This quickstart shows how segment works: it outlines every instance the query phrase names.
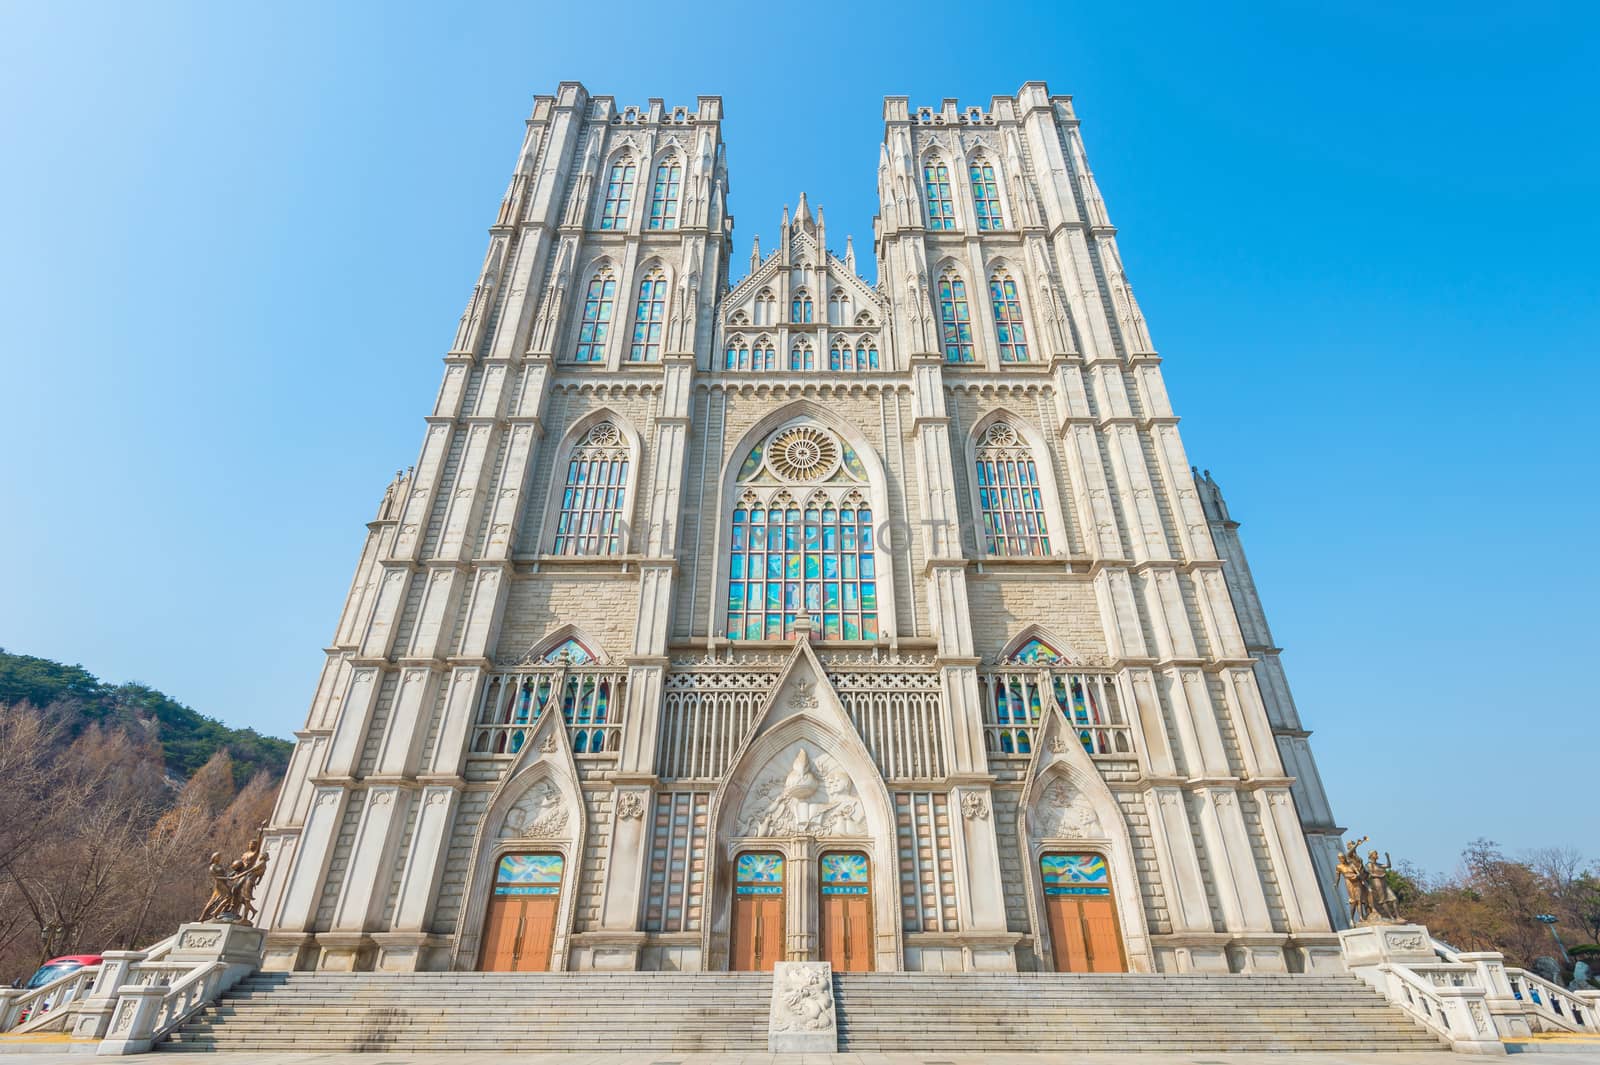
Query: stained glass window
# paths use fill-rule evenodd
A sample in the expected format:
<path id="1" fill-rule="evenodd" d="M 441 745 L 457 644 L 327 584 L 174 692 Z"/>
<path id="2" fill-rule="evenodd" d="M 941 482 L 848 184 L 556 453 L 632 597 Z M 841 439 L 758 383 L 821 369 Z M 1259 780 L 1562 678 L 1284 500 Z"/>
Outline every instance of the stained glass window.
<path id="1" fill-rule="evenodd" d="M 630 351 L 630 362 L 653 362 L 660 360 L 662 330 L 665 317 L 666 283 L 664 274 L 658 269 L 653 269 L 641 280 L 636 307 L 633 340 Z"/>
<path id="2" fill-rule="evenodd" d="M 1052 647 L 1035 636 L 1029 640 L 1011 657 L 1014 661 L 1031 664 L 1052 664 L 1065 661 L 1064 657 Z"/>
<path id="3" fill-rule="evenodd" d="M 928 208 L 928 228 L 932 230 L 949 230 L 955 227 L 949 168 L 942 162 L 930 162 L 924 166 L 925 189 Z"/>
<path id="4" fill-rule="evenodd" d="M 974 200 L 978 230 L 996 230 L 1003 226 L 997 183 L 993 166 L 985 160 L 977 159 L 970 164 L 971 187 Z"/>
<path id="5" fill-rule="evenodd" d="M 822 854 L 819 863 L 819 876 L 822 895 L 867 895 L 869 891 L 869 863 L 866 855 L 861 853 L 835 853 Z"/>
<path id="6" fill-rule="evenodd" d="M 813 318 L 813 302 L 808 293 L 803 289 L 798 291 L 792 296 L 791 307 L 791 321 L 795 323 L 811 323 Z"/>
<path id="7" fill-rule="evenodd" d="M 753 344 L 748 344 L 742 336 L 731 340 L 725 354 L 725 369 L 737 371 L 769 371 L 777 368 L 775 349 L 770 339 L 764 336 L 756 339 Z"/>
<path id="8" fill-rule="evenodd" d="M 879 635 L 878 576 L 876 572 L 874 515 L 866 498 L 866 476 L 859 457 L 828 431 L 802 422 L 775 431 L 746 458 L 739 475 L 740 493 L 730 519 L 726 630 L 730 639 L 790 639 L 796 617 L 809 616 L 819 637 L 826 640 L 876 640 Z"/>
<path id="9" fill-rule="evenodd" d="M 575 664 L 582 664 L 590 662 L 593 656 L 585 646 L 574 638 L 568 638 L 542 655 L 544 662 L 555 663 L 564 661 Z"/>
<path id="10" fill-rule="evenodd" d="M 1044 854 L 1040 860 L 1044 892 L 1048 896 L 1071 895 L 1080 896 L 1109 895 L 1109 872 L 1105 858 L 1097 854 Z"/>
<path id="11" fill-rule="evenodd" d="M 676 228 L 682 169 L 679 161 L 674 157 L 662 161 L 656 169 L 648 226 L 651 230 L 670 230 Z"/>
<path id="12" fill-rule="evenodd" d="M 494 891 L 495 895 L 558 895 L 565 861 L 560 854 L 513 854 L 503 856 L 498 863 Z"/>
<path id="13" fill-rule="evenodd" d="M 790 359 L 790 370 L 795 371 L 816 369 L 813 349 L 808 341 L 803 340 L 796 343 L 792 349 Z"/>
<path id="14" fill-rule="evenodd" d="M 610 170 L 600 224 L 602 230 L 613 230 L 626 228 L 630 211 L 637 168 L 632 158 L 625 158 L 613 164 Z"/>
<path id="15" fill-rule="evenodd" d="M 854 347 L 847 341 L 837 343 L 830 349 L 829 366 L 830 370 L 839 371 L 861 371 L 879 369 L 879 355 L 875 345 L 863 340 L 858 342 Z"/>
<path id="16" fill-rule="evenodd" d="M 588 285 L 579 336 L 573 359 L 578 362 L 595 363 L 604 361 L 604 352 L 606 339 L 613 312 L 616 290 L 616 282 L 609 270 L 604 270 L 593 278 Z"/>
<path id="17" fill-rule="evenodd" d="M 552 550 L 557 555 L 601 555 L 621 553 L 624 549 L 626 494 L 630 456 L 628 446 L 615 424 L 605 420 L 591 428 L 573 450 L 569 460 Z"/>
<path id="18" fill-rule="evenodd" d="M 748 852 L 739 855 L 736 861 L 736 893 L 743 895 L 782 894 L 784 879 L 784 859 L 780 854 Z"/>
<path id="19" fill-rule="evenodd" d="M 983 525 L 987 537 L 988 553 L 999 556 L 1048 556 L 1051 552 L 1038 474 L 1031 451 L 1014 428 L 1006 422 L 996 422 L 987 429 L 976 453 L 976 482 Z"/>
<path id="20" fill-rule="evenodd" d="M 964 280 L 947 270 L 940 278 L 939 285 L 940 315 L 944 348 L 948 363 L 970 363 L 974 361 L 970 314 Z"/>
<path id="21" fill-rule="evenodd" d="M 1007 363 L 1029 361 L 1025 328 L 1017 288 L 1011 276 L 1006 271 L 999 271 L 990 278 L 991 299 L 996 326 L 1000 360 Z"/>

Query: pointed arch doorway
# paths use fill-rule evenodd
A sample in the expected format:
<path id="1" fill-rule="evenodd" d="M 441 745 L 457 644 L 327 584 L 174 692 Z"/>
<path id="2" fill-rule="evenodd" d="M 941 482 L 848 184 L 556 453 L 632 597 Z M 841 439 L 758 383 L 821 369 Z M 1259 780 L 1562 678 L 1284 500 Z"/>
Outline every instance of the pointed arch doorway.
<path id="1" fill-rule="evenodd" d="M 517 853 L 503 855 L 496 864 L 496 876 L 484 923 L 479 970 L 502 972 L 541 972 L 550 970 L 564 867 L 564 856 L 554 853 Z"/>
<path id="2" fill-rule="evenodd" d="M 1123 973 L 1127 968 L 1111 890 L 1108 864 L 1104 856 L 1092 853 L 1045 852 L 1039 859 L 1046 917 L 1055 972 Z"/>

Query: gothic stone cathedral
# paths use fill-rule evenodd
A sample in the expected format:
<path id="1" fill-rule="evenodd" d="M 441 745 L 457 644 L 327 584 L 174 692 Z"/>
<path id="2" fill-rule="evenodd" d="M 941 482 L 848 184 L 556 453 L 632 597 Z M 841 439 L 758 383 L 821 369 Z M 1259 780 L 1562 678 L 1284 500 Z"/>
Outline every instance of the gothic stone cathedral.
<path id="1" fill-rule="evenodd" d="M 733 284 L 721 100 L 627 108 L 569 82 L 536 100 L 479 278 L 450 351 L 416 465 L 389 486 L 370 530 L 266 839 L 271 868 L 262 908 L 271 968 L 760 970 L 779 960 L 827 959 L 839 970 L 1304 971 L 1338 965 L 1327 900 L 1339 838 L 1237 537 L 1216 485 L 1193 472 L 1068 99 L 1035 82 L 984 107 L 885 100 L 872 283 L 828 246 L 822 209 L 785 210 L 779 244 Z"/>

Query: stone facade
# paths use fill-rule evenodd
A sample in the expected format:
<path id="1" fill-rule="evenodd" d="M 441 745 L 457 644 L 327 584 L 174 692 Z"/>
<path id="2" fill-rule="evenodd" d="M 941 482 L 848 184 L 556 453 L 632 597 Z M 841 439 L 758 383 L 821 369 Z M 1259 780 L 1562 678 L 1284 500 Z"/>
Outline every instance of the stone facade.
<path id="1" fill-rule="evenodd" d="M 779 245 L 733 283 L 721 99 L 630 108 L 569 82 L 538 98 L 413 467 L 389 485 L 370 531 L 268 834 L 268 966 L 282 968 L 471 969 L 483 964 L 501 857 L 543 854 L 551 880 L 549 968 L 700 969 L 737 965 L 734 865 L 757 851 L 784 862 L 782 961 L 820 959 L 820 869 L 834 853 L 862 862 L 873 969 L 1061 969 L 1040 863 L 1053 853 L 1099 860 L 1124 967 L 1138 971 L 1294 971 L 1326 967 L 1337 950 L 1327 899 L 1339 838 L 1237 537 L 1216 482 L 1194 478 L 1069 100 L 1034 82 L 984 108 L 885 101 L 873 284 L 857 274 L 853 242 L 830 252 L 822 209 L 785 209 Z"/>

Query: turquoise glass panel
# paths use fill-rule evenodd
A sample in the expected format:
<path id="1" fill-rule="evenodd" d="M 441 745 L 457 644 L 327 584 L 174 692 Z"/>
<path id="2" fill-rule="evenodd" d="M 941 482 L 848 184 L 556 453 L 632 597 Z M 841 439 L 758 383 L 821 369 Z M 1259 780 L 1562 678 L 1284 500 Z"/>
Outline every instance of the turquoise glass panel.
<path id="1" fill-rule="evenodd" d="M 868 891 L 868 862 L 865 855 L 857 853 L 835 853 L 822 855 L 819 865 L 822 895 L 866 895 Z"/>
<path id="2" fill-rule="evenodd" d="M 742 895 L 781 894 L 783 889 L 784 871 L 784 860 L 781 855 L 770 853 L 746 853 L 739 855 L 736 864 L 736 892 Z"/>
<path id="3" fill-rule="evenodd" d="M 1041 857 L 1040 862 L 1044 890 L 1046 895 L 1109 895 L 1109 873 L 1105 857 L 1095 854 L 1046 854 Z"/>
<path id="4" fill-rule="evenodd" d="M 495 889 L 495 895 L 554 895 L 558 893 L 562 875 L 564 860 L 560 854 L 517 854 L 503 856 L 498 866 Z"/>
<path id="5" fill-rule="evenodd" d="M 1013 656 L 1016 661 L 1030 663 L 1054 663 L 1062 660 L 1062 656 L 1054 649 L 1037 638 L 1032 638 Z"/>

